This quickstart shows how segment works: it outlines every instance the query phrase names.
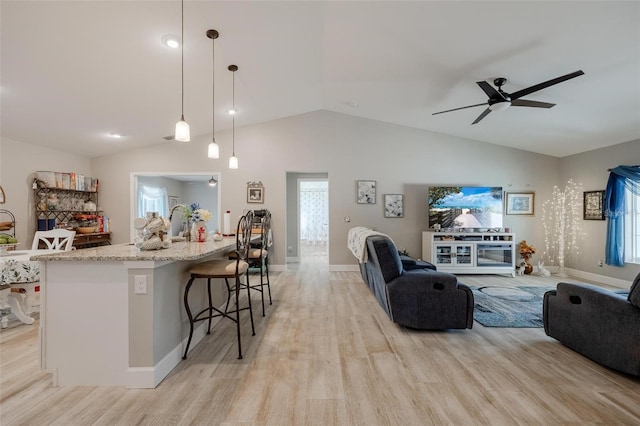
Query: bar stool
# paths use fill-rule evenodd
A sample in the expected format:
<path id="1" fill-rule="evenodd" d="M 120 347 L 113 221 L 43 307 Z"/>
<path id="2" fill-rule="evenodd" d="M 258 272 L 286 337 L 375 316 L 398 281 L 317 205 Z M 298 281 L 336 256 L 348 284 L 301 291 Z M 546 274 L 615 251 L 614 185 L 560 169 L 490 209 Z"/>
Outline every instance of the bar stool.
<path id="1" fill-rule="evenodd" d="M 251 225 L 253 221 L 253 213 L 250 212 L 240 218 L 236 231 L 236 258 L 232 260 L 213 260 L 194 265 L 189 270 L 190 278 L 185 288 L 184 297 L 184 304 L 190 324 L 190 332 L 183 358 L 186 360 L 194 329 L 194 324 L 200 321 L 208 320 L 207 334 L 210 334 L 211 323 L 213 318 L 220 317 L 228 318 L 236 323 L 238 347 L 238 359 L 242 359 L 240 315 L 240 311 L 249 310 L 253 336 L 255 332 L 250 294 L 248 254 L 250 248 L 251 232 Z M 208 306 L 193 316 L 189 306 L 188 295 L 193 283 L 198 277 L 207 279 Z M 213 306 L 211 291 L 211 279 L 224 279 L 227 289 L 227 301 L 224 311 Z M 240 290 L 246 286 L 248 305 L 243 307 L 239 306 L 239 298 Z M 235 308 L 229 311 L 229 307 L 232 291 L 235 291 Z M 246 276 L 246 284 L 241 283 L 242 275 Z M 235 285 L 230 285 L 230 279 L 234 279 Z"/>
<path id="2" fill-rule="evenodd" d="M 264 209 L 254 213 L 256 217 L 262 217 L 260 228 L 261 237 L 259 242 L 250 244 L 253 245 L 248 254 L 248 262 L 250 267 L 257 268 L 260 274 L 260 284 L 251 285 L 250 288 L 261 293 L 262 311 L 262 316 L 265 317 L 265 308 L 264 287 L 267 287 L 269 299 L 269 304 L 272 305 L 272 300 L 270 288 L 270 284 L 268 266 L 268 249 L 270 245 L 270 238 L 271 234 L 270 230 L 271 214 L 268 210 Z M 229 259 L 235 259 L 236 252 L 228 253 Z"/>

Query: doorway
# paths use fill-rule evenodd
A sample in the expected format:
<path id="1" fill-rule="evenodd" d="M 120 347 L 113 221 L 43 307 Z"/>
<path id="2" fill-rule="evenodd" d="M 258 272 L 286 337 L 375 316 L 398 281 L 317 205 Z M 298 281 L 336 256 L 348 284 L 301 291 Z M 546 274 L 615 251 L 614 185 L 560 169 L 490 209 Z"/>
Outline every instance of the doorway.
<path id="1" fill-rule="evenodd" d="M 328 179 L 298 179 L 298 198 L 299 204 L 298 209 L 299 215 L 298 226 L 300 262 L 316 262 L 320 261 L 328 262 L 329 232 L 329 204 Z"/>

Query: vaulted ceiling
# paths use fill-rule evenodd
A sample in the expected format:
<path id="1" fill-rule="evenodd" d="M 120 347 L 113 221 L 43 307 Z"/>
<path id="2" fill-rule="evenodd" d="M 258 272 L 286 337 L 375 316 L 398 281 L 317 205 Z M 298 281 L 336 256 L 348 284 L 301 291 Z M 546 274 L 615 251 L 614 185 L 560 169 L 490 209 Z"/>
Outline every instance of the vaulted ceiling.
<path id="1" fill-rule="evenodd" d="M 212 41 L 204 35 L 208 29 L 217 29 L 221 35 L 215 42 L 215 130 L 229 129 L 232 77 L 226 66 L 236 63 L 236 127 L 323 109 L 561 157 L 640 138 L 640 2 L 594 1 L 438 1 L 186 1 L 184 43 L 185 115 L 194 136 L 212 132 Z M 2 136 L 93 157 L 142 146 L 165 143 L 180 115 L 180 50 L 166 48 L 160 41 L 164 34 L 180 34 L 180 1 L 5 1 L 0 2 L 1 67 L 0 83 Z M 581 69 L 584 75 L 528 95 L 526 99 L 558 104 L 550 109 L 515 107 L 492 113 L 475 125 L 470 125 L 485 108 L 481 106 L 438 115 L 433 112 L 486 102 L 488 98 L 476 83 L 502 77 L 509 79 L 503 89 L 508 93 Z M 112 131 L 125 136 L 117 141 L 107 137 Z"/>

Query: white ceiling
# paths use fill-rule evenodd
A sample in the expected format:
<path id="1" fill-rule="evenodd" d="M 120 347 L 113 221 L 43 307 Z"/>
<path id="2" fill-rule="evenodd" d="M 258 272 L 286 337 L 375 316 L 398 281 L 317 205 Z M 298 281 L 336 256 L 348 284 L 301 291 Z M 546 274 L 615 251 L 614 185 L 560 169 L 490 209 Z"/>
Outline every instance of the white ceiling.
<path id="1" fill-rule="evenodd" d="M 225 111 L 230 107 L 232 76 L 226 66 L 237 63 L 236 82 L 236 127 L 322 109 L 533 151 L 559 157 L 640 138 L 640 2 L 592 1 L 464 1 L 352 1 L 293 1 L 186 1 L 185 6 L 185 117 L 191 126 L 192 138 L 212 132 L 212 42 L 204 35 L 210 27 L 221 32 L 215 43 L 215 131 L 231 128 L 231 120 Z M 0 2 L 1 34 L 1 130 L 4 137 L 94 157 L 141 146 L 170 143 L 161 138 L 172 133 L 180 114 L 180 50 L 172 50 L 159 43 L 164 33 L 180 34 L 180 1 L 4 1 Z M 585 75 L 532 94 L 525 98 L 558 104 L 551 109 L 513 107 L 490 115 L 477 125 L 470 124 L 485 108 L 479 107 L 432 116 L 432 112 L 485 102 L 486 96 L 475 82 L 504 76 L 509 80 L 503 90 L 511 92 L 581 69 Z M 105 135 L 113 131 L 126 135 L 116 142 Z"/>

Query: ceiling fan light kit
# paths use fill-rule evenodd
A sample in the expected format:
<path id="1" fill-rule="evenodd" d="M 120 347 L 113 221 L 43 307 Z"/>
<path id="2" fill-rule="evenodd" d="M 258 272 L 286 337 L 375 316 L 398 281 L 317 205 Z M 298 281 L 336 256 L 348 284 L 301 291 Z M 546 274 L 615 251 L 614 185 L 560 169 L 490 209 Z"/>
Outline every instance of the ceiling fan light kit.
<path id="1" fill-rule="evenodd" d="M 486 105 L 487 107 L 476 119 L 472 124 L 476 124 L 486 117 L 491 111 L 503 111 L 512 106 L 540 108 L 552 108 L 555 104 L 537 101 L 526 100 L 520 98 L 535 92 L 584 74 L 583 70 L 579 70 L 572 73 L 561 76 L 529 87 L 510 94 L 502 90 L 502 86 L 507 82 L 507 78 L 496 78 L 493 83 L 497 88 L 497 90 L 486 81 L 475 82 L 485 93 L 488 97 L 487 102 L 437 112 L 432 114 L 433 115 Z"/>

